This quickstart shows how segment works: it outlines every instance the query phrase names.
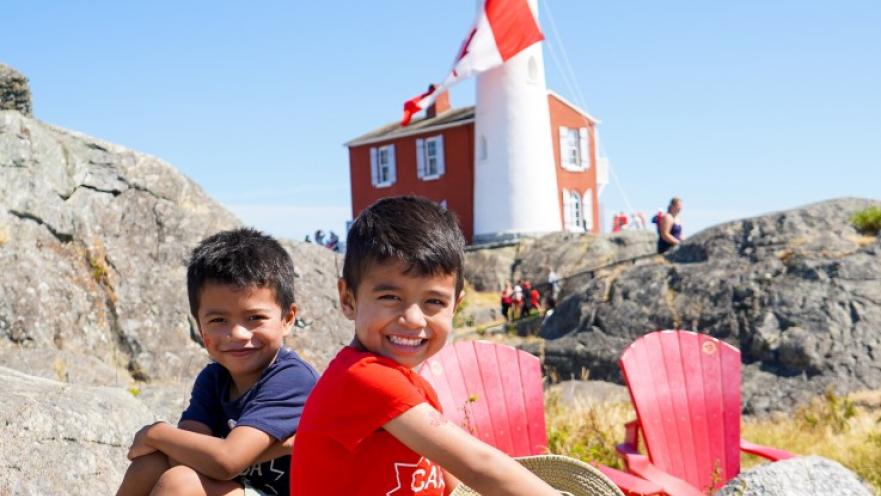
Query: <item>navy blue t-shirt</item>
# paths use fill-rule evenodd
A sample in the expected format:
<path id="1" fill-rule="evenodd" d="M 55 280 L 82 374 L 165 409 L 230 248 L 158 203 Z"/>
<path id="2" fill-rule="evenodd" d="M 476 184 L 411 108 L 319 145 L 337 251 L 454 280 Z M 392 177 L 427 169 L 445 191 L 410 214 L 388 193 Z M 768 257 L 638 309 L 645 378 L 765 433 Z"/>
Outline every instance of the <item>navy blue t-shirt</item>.
<path id="1" fill-rule="evenodd" d="M 282 348 L 273 363 L 264 370 L 257 382 L 239 398 L 233 401 L 228 400 L 232 380 L 227 370 L 219 364 L 212 363 L 205 367 L 196 378 L 189 406 L 182 414 L 181 419 L 201 422 L 211 428 L 213 436 L 225 438 L 234 426 L 249 426 L 265 432 L 276 440 L 286 439 L 296 432 L 304 405 L 319 376 L 315 369 L 301 359 L 295 352 Z M 261 464 L 256 464 L 246 469 L 240 476 L 248 480 L 251 486 L 268 494 L 289 494 L 289 480 L 290 454 Z"/>

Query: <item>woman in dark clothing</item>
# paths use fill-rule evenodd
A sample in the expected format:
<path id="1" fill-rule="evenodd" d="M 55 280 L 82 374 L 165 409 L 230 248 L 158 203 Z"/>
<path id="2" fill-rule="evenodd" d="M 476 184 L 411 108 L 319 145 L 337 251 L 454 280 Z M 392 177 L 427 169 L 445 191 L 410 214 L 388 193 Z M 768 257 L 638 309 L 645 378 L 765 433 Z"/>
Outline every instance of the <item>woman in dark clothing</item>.
<path id="1" fill-rule="evenodd" d="M 684 238 L 682 234 L 682 227 L 679 221 L 679 214 L 682 208 L 682 200 L 674 196 L 671 200 L 666 213 L 660 216 L 657 223 L 659 238 L 657 244 L 658 253 L 663 253 L 675 246 L 680 244 Z"/>

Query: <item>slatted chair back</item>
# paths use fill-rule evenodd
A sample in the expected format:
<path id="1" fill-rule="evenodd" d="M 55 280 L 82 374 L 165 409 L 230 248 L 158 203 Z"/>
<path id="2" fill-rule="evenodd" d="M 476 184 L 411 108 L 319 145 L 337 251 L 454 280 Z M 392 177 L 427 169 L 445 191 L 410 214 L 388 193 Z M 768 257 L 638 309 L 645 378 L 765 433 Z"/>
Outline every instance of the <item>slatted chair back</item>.
<path id="1" fill-rule="evenodd" d="M 420 374 L 434 387 L 444 411 L 444 416 L 485 442 L 512 456 L 525 456 L 547 453 L 547 437 L 545 421 L 543 389 L 540 362 L 537 357 L 509 346 L 482 341 L 460 341 L 446 346 L 423 364 Z"/>
<path id="2" fill-rule="evenodd" d="M 702 489 L 717 489 L 740 472 L 740 394 L 741 372 L 740 353 L 738 349 L 715 338 L 693 332 L 665 330 L 647 334 L 630 345 L 621 357 L 620 363 L 644 437 L 649 458 L 657 467 Z"/>

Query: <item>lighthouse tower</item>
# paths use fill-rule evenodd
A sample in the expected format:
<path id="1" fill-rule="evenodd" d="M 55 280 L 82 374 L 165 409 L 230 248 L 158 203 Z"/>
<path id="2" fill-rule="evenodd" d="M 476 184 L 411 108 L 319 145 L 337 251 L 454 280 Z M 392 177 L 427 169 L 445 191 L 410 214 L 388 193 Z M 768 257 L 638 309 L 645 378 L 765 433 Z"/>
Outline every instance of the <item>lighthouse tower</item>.
<path id="1" fill-rule="evenodd" d="M 523 235 L 541 234 L 561 230 L 561 213 L 556 180 L 548 101 L 541 44 L 536 43 L 508 60 L 505 64 L 480 74 L 477 78 L 475 121 L 474 242 L 481 243 L 513 239 Z M 529 6 L 537 17 L 537 0 L 528 0 Z M 483 0 L 478 0 L 478 8 L 482 8 Z"/>

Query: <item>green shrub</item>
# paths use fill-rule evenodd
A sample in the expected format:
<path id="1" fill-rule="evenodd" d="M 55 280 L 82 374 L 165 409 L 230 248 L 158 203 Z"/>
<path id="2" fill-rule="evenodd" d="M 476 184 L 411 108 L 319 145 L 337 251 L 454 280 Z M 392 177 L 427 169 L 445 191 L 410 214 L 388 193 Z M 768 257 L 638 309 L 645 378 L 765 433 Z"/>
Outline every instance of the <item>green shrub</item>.
<path id="1" fill-rule="evenodd" d="M 857 212 L 851 216 L 850 221 L 860 233 L 870 235 L 878 235 L 879 231 L 881 231 L 881 207 L 873 206 Z"/>

